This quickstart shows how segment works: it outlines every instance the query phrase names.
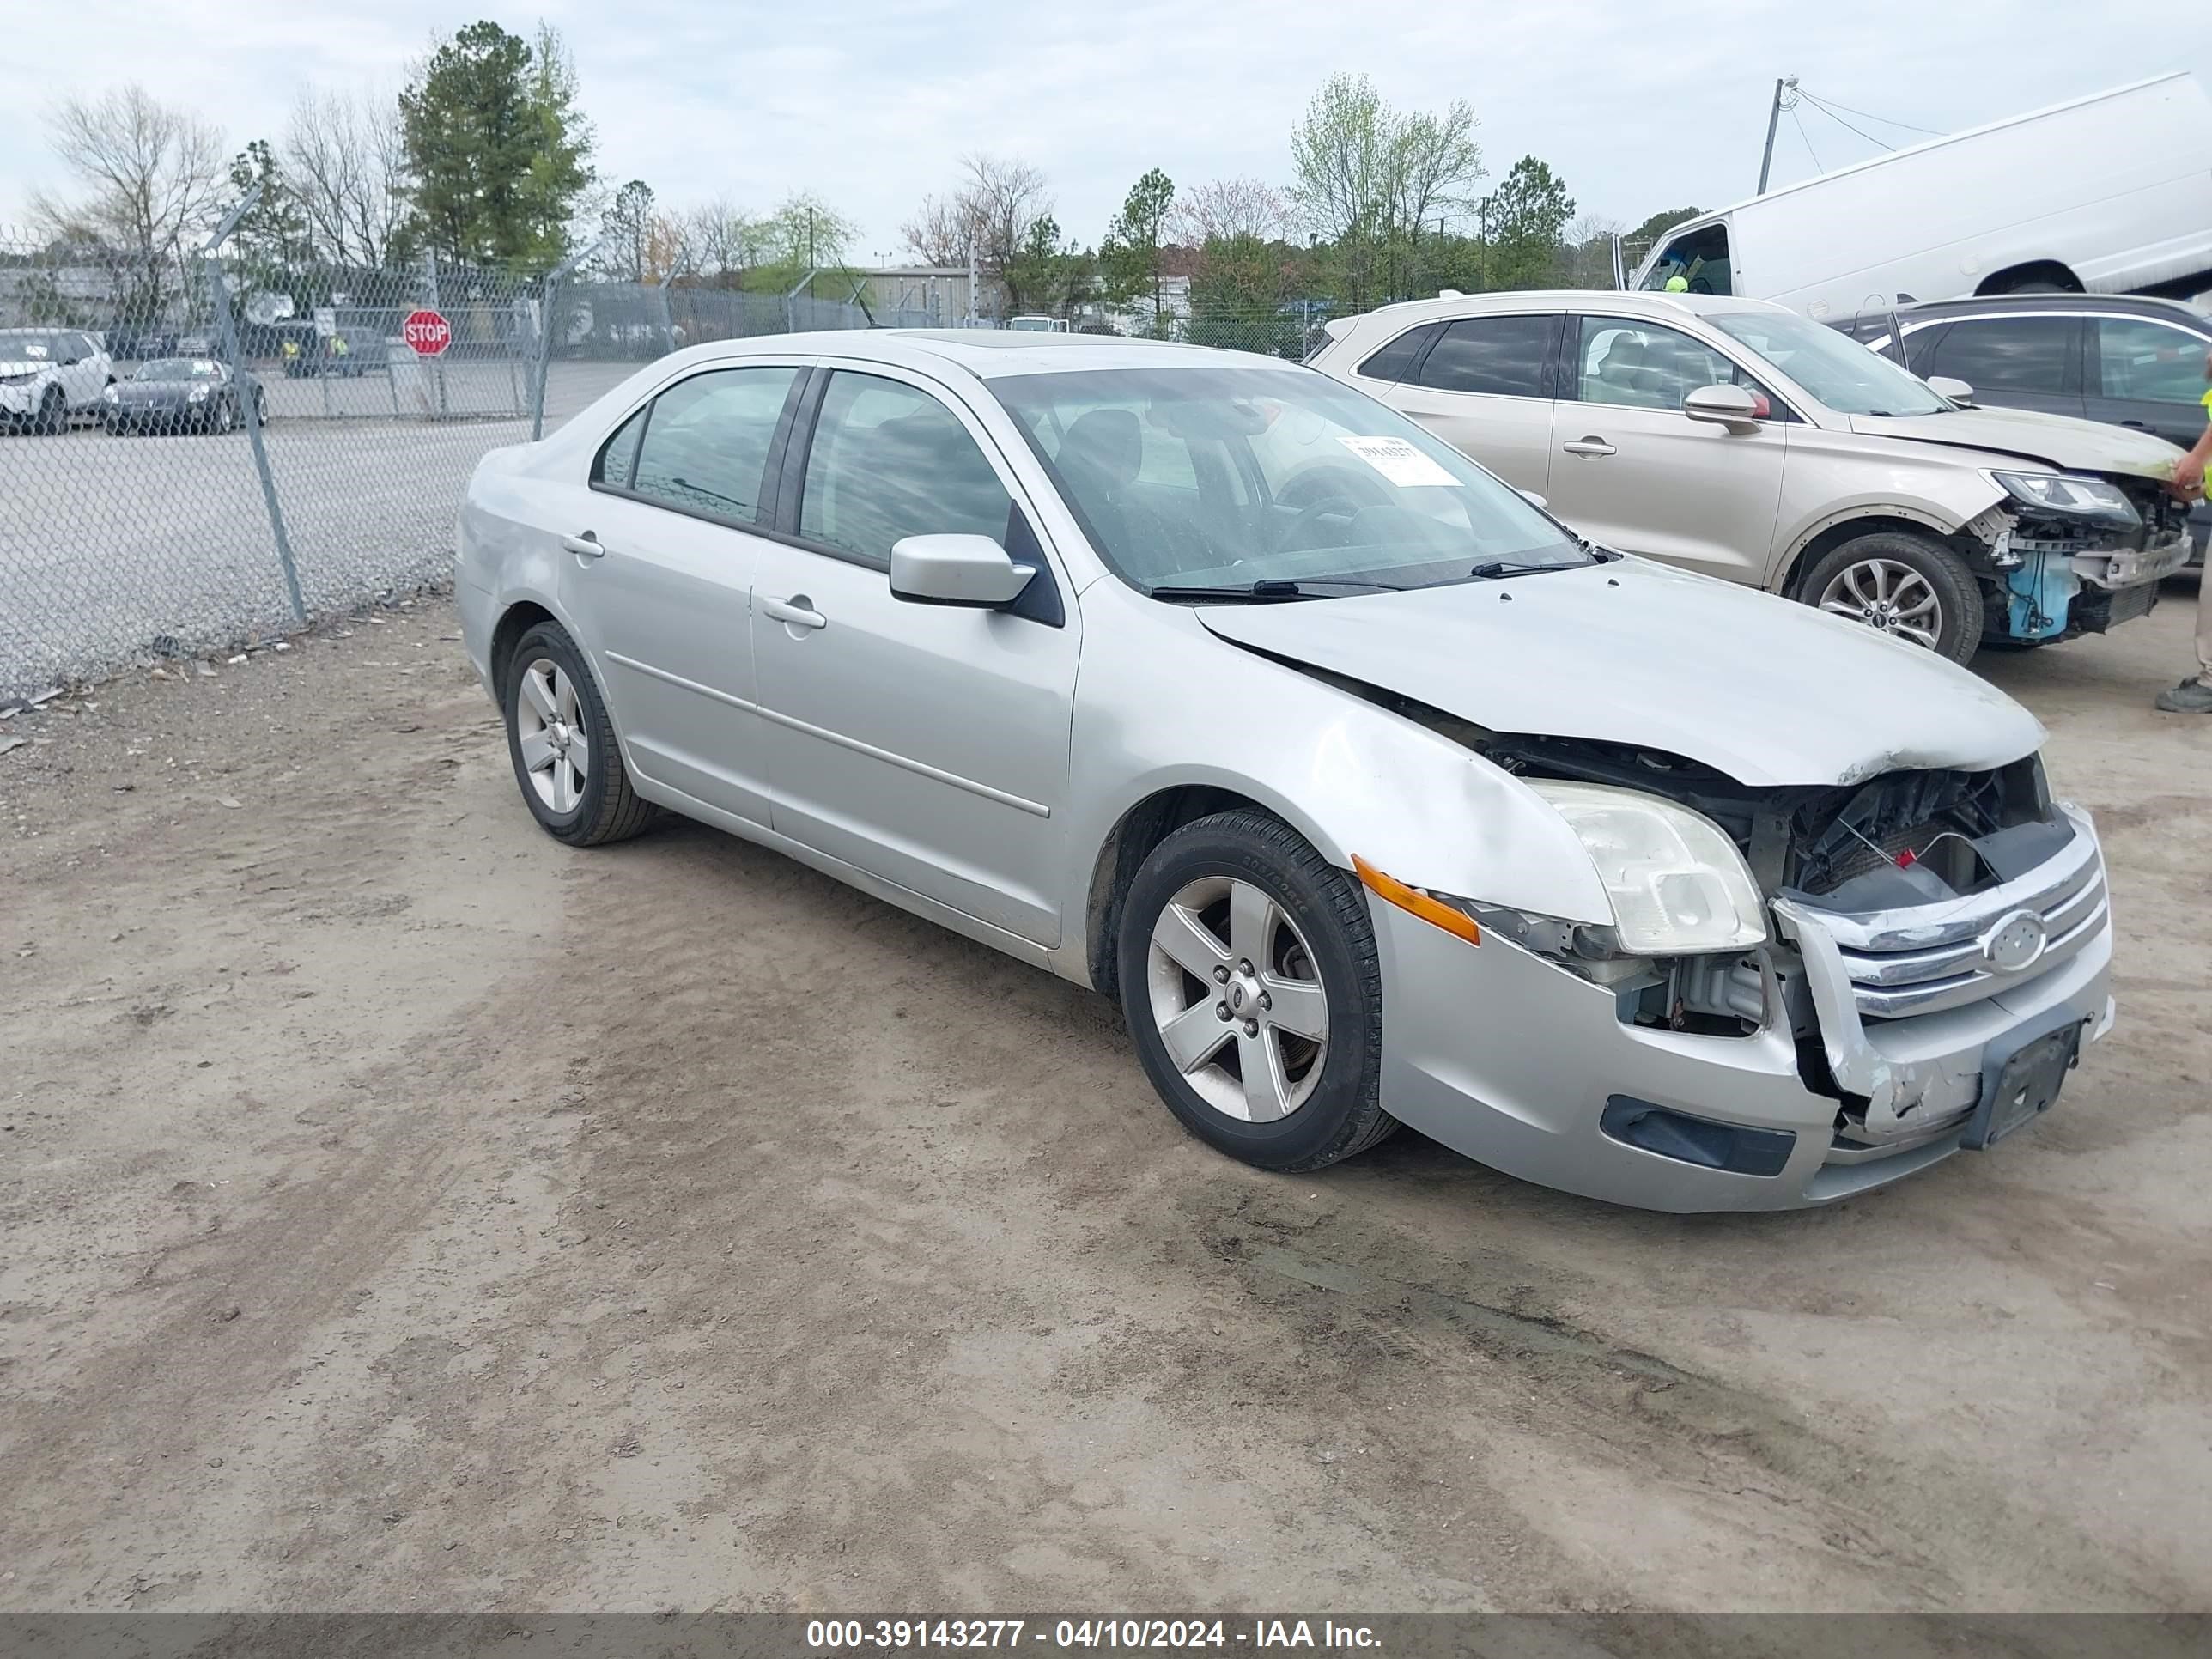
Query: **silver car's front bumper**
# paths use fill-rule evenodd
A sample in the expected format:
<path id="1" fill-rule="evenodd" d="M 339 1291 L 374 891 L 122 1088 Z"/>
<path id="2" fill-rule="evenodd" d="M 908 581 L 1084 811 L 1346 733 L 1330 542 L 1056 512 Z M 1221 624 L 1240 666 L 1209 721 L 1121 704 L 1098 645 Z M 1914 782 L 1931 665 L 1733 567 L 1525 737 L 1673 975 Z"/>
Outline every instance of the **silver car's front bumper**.
<path id="1" fill-rule="evenodd" d="M 36 411 L 46 388 L 38 383 L 27 383 L 22 385 L 0 385 L 0 416 L 27 416 Z"/>
<path id="2" fill-rule="evenodd" d="M 2078 1020 L 2088 1042 L 2102 1036 L 2112 1023 L 2110 919 L 2057 967 L 1964 1006 L 1896 1019 L 1863 1018 L 1836 945 L 1812 911 L 1789 911 L 1783 944 L 1801 952 L 1826 1057 L 1843 1087 L 1868 1095 L 1863 1126 L 1838 1127 L 1843 1101 L 1808 1088 L 1790 1023 L 1776 1018 L 1747 1037 L 1705 1036 L 1624 1024 L 1613 994 L 1489 932 L 1476 947 L 1382 902 L 1371 902 L 1385 988 L 1383 1106 L 1403 1121 L 1457 1151 L 1508 1173 L 1593 1198 L 1665 1211 L 1782 1209 L 1825 1204 L 1899 1180 L 1957 1152 L 1990 1063 L 2035 1035 Z M 1644 1150 L 1606 1133 L 1601 1121 L 1618 1097 L 1713 1123 L 1795 1137 L 1778 1174 L 1742 1174 Z"/>
<path id="3" fill-rule="evenodd" d="M 2142 549 L 2077 554 L 2070 561 L 2073 572 L 2085 584 L 2114 592 L 2154 583 L 2185 568 L 2191 561 L 2194 543 L 2189 530 L 2185 527 L 2150 541 Z"/>

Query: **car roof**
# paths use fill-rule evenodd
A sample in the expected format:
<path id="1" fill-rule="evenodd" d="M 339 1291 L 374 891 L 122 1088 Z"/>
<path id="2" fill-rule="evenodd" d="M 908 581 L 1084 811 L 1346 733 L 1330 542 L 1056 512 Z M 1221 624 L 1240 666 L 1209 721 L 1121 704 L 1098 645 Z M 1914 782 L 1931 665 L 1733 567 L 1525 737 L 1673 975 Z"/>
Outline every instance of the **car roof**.
<path id="1" fill-rule="evenodd" d="M 1673 318 L 1759 311 L 1786 313 L 1789 308 L 1771 302 L 1738 296 L 1643 290 L 1553 289 L 1441 295 L 1434 299 L 1398 302 L 1382 307 L 1356 320 L 1360 324 L 1394 328 L 1425 321 L 1499 314 L 1569 311 L 1629 316 L 1662 321 Z"/>
<path id="2" fill-rule="evenodd" d="M 1096 369 L 1219 365 L 1294 369 L 1299 365 L 1268 356 L 1170 342 L 1053 332 L 981 329 L 933 330 L 881 329 L 812 331 L 702 343 L 680 354 L 690 363 L 783 353 L 830 356 L 848 356 L 926 369 L 934 362 L 954 365 L 981 380 L 1036 373 Z"/>
<path id="3" fill-rule="evenodd" d="M 2007 311 L 2116 313 L 2150 317 L 2188 325 L 2212 334 L 2212 319 L 2183 301 L 2140 295 L 2112 295 L 2076 293 L 2013 294 L 1910 303 L 1895 307 L 1899 318 L 1923 319 L 1954 315 L 1999 313 Z M 1887 310 L 1867 312 L 1869 320 L 1886 319 Z"/>

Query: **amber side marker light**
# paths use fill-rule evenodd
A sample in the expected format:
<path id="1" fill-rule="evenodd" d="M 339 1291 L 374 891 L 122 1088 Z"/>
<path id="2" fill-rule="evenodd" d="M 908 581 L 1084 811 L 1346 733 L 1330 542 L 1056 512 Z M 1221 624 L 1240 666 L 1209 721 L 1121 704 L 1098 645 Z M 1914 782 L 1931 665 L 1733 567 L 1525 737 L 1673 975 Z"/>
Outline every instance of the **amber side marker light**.
<path id="1" fill-rule="evenodd" d="M 1473 917 L 1387 875 L 1355 854 L 1352 858 L 1353 869 L 1362 884 L 1384 901 L 1476 946 L 1481 943 L 1480 927 Z"/>

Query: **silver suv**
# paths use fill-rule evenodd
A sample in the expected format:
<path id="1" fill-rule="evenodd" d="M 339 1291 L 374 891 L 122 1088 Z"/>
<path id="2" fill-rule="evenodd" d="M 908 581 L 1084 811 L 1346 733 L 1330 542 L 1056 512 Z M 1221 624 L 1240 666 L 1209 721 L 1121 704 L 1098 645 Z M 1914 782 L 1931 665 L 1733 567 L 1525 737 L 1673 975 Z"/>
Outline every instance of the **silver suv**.
<path id="1" fill-rule="evenodd" d="M 2168 489 L 2179 450 L 2149 434 L 2033 411 L 1976 408 L 1964 383 L 1928 383 L 1839 333 L 1778 307 L 1747 299 L 1674 294 L 1571 291 L 1439 297 L 1334 322 L 1314 366 L 1409 415 L 1599 543 L 1811 603 L 1964 662 L 1986 641 L 2038 645 L 2107 629 L 2154 605 L 2160 579 L 2187 562 L 2186 506 Z"/>

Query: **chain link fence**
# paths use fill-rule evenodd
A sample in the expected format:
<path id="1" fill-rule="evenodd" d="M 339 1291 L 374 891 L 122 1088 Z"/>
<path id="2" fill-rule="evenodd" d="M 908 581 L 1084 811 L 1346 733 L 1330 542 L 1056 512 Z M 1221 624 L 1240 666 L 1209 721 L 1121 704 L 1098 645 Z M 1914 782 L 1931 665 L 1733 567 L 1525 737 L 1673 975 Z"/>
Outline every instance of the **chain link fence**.
<path id="1" fill-rule="evenodd" d="M 429 259 L 373 270 L 285 264 L 232 252 L 119 254 L 112 250 L 0 234 L 0 708 L 153 659 L 206 656 L 289 630 L 315 617 L 387 601 L 441 584 L 450 570 L 456 507 L 467 477 L 484 453 L 556 426 L 645 362 L 689 343 L 798 330 L 899 325 L 927 320 L 817 298 L 615 283 L 459 268 Z"/>

